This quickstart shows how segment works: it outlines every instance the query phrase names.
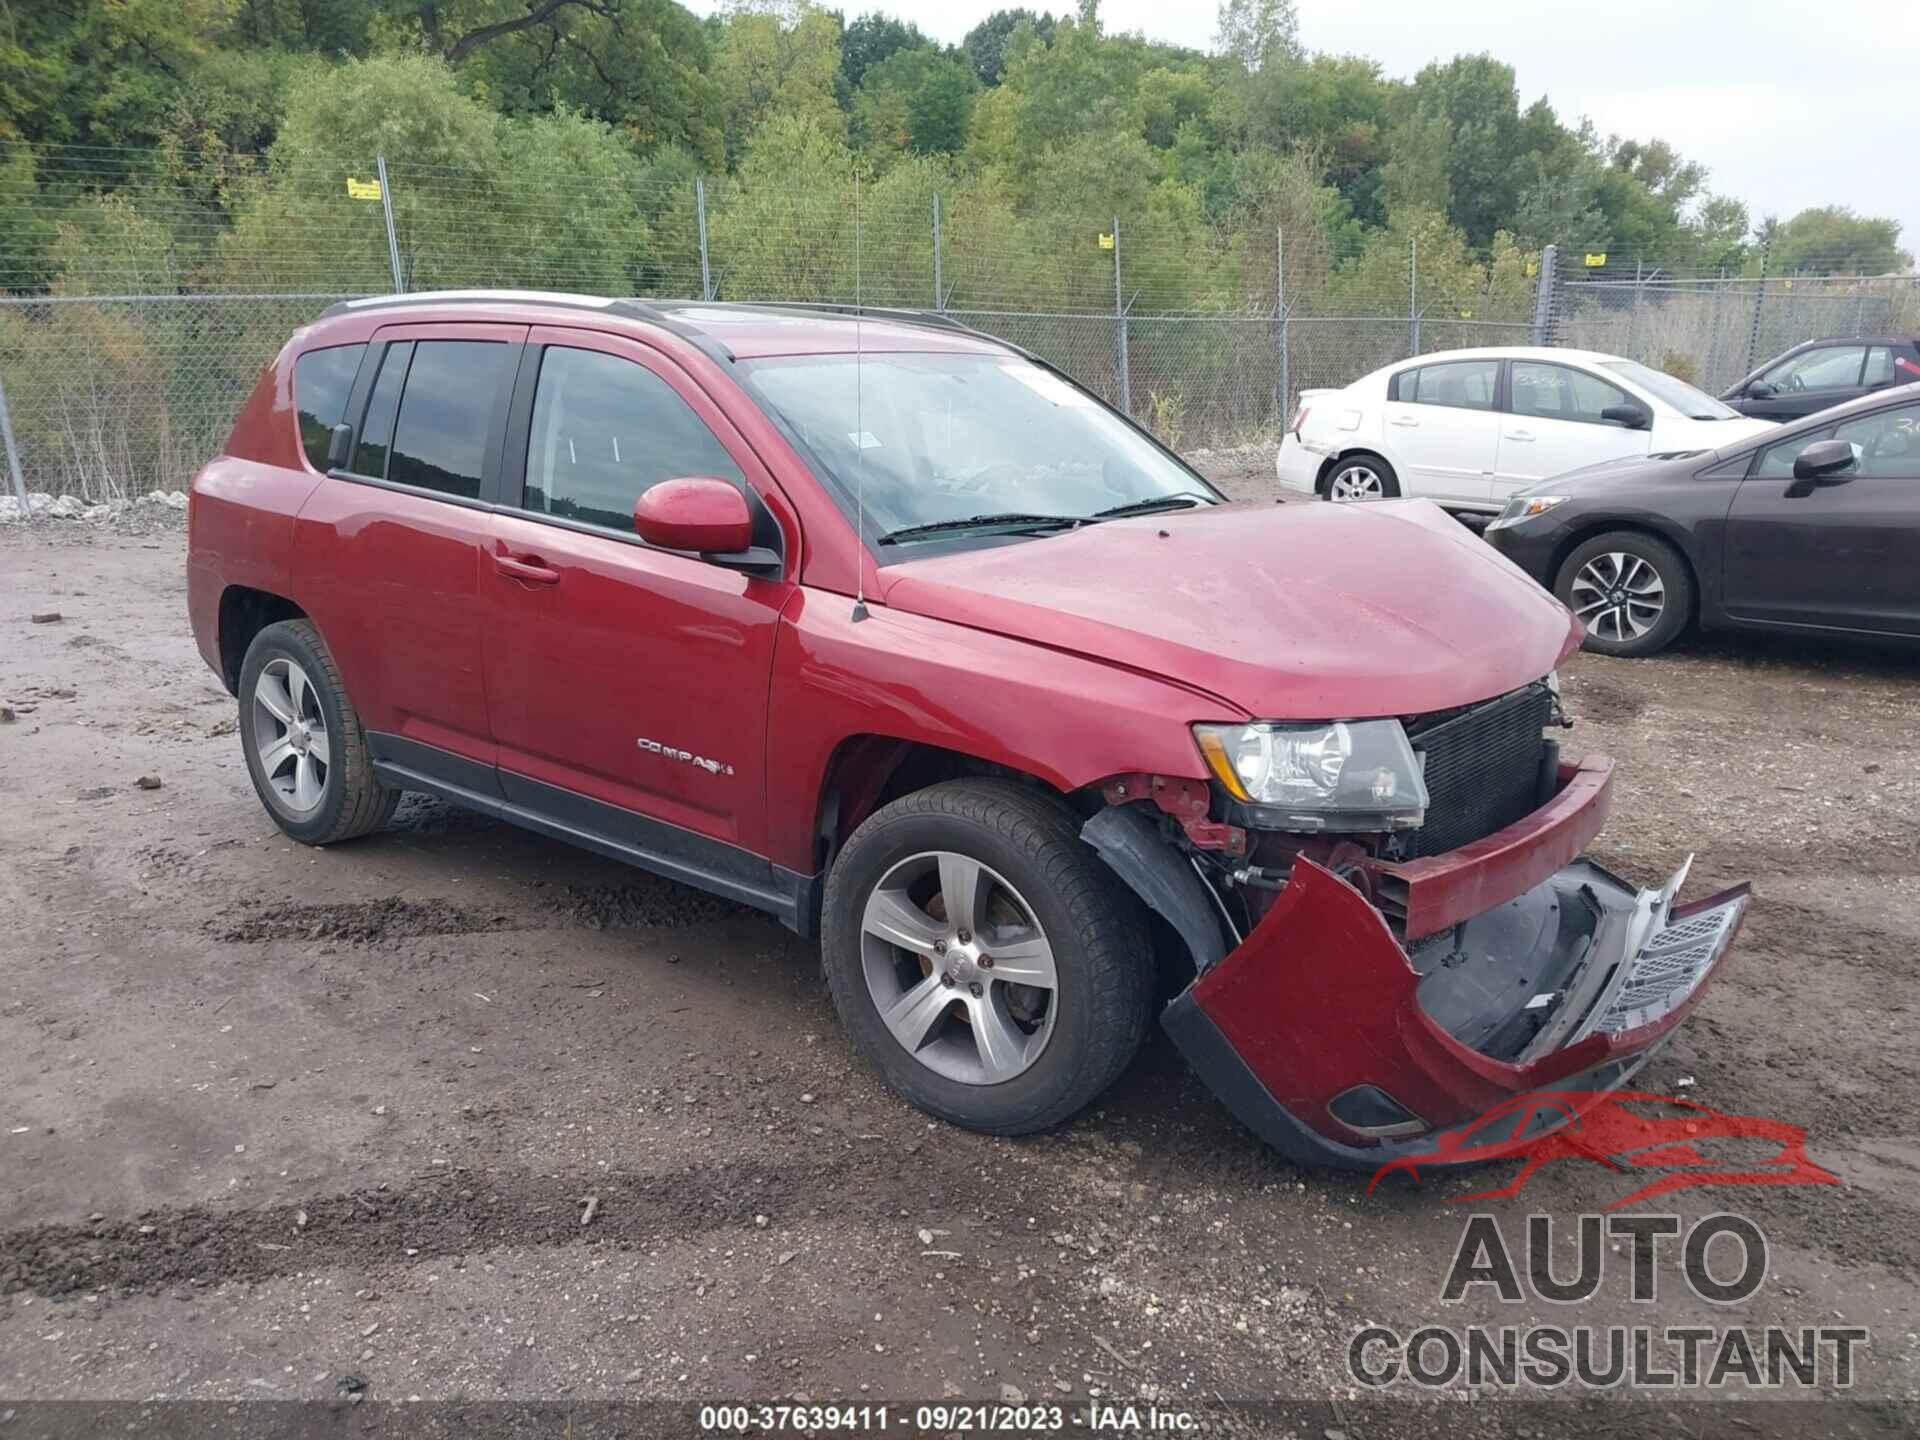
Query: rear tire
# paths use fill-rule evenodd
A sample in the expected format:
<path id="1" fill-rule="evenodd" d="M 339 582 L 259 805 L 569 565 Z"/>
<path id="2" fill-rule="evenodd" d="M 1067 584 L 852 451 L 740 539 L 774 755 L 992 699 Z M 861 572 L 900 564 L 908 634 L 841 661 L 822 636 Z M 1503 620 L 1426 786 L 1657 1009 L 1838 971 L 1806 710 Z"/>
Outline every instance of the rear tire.
<path id="1" fill-rule="evenodd" d="M 1667 648 L 1692 623 L 1697 592 L 1689 566 L 1679 551 L 1667 541 L 1640 531 L 1611 531 L 1581 543 L 1560 566 L 1553 592 L 1586 625 L 1585 650 L 1628 659 L 1648 656 Z"/>
<path id="2" fill-rule="evenodd" d="M 1373 500 L 1398 498 L 1401 494 L 1396 472 L 1384 458 L 1370 452 L 1356 452 L 1341 457 L 1328 467 L 1321 484 L 1320 492 L 1323 498 L 1339 503 L 1355 503 Z"/>
<path id="3" fill-rule="evenodd" d="M 828 878 L 823 906 L 822 953 L 829 988 L 854 1047 L 898 1093 L 929 1114 L 967 1128 L 1006 1136 L 1041 1130 L 1065 1120 L 1098 1096 L 1124 1071 L 1144 1040 L 1152 1014 L 1155 974 L 1147 913 L 1138 900 L 1079 838 L 1077 818 L 1060 802 L 1012 780 L 974 779 L 942 783 L 891 802 L 863 823 L 843 848 Z M 1042 966 L 1052 986 L 1018 984 L 1009 974 L 1040 978 Z"/>
<path id="4" fill-rule="evenodd" d="M 306 619 L 279 622 L 258 632 L 245 654 L 239 677 L 240 735 L 249 773 L 264 808 L 283 832 L 304 844 L 325 845 L 358 837 L 382 827 L 394 812 L 403 792 L 383 786 L 373 774 L 365 733 L 330 654 L 316 627 Z"/>

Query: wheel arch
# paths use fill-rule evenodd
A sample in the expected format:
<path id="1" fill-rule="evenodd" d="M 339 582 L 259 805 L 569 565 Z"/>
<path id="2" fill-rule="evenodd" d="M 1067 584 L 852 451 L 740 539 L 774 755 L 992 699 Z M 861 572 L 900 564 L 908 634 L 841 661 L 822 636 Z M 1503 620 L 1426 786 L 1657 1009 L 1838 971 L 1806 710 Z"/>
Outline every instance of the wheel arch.
<path id="1" fill-rule="evenodd" d="M 1397 478 L 1401 472 L 1399 462 L 1380 445 L 1372 443 L 1353 443 L 1338 449 L 1324 460 L 1316 473 L 1314 487 L 1316 495 L 1325 498 L 1333 471 L 1342 462 L 1360 455 L 1373 456 L 1386 464 Z"/>
<path id="2" fill-rule="evenodd" d="M 815 804 L 814 858 L 817 869 L 825 871 L 853 831 L 878 809 L 896 799 L 945 781 L 969 777 L 1009 778 L 1032 786 L 1036 791 L 1071 803 L 1074 797 L 1041 774 L 963 750 L 871 731 L 846 736 L 835 746 L 824 769 Z M 1073 807 L 1089 814 L 1096 801 Z"/>
<path id="3" fill-rule="evenodd" d="M 268 626 L 288 620 L 309 618 L 306 611 L 289 598 L 269 591 L 240 585 L 228 585 L 219 597 L 217 627 L 221 678 L 229 693 L 237 694 L 240 670 L 248 649 L 257 635 Z"/>

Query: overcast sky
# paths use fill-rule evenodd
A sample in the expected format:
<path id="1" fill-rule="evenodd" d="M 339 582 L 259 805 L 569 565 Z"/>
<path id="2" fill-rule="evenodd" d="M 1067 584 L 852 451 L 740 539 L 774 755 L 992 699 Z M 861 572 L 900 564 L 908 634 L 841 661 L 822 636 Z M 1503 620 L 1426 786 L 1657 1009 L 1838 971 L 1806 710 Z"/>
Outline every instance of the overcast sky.
<path id="1" fill-rule="evenodd" d="M 1569 125 L 1585 114 L 1604 133 L 1663 138 L 1710 169 L 1709 187 L 1745 200 L 1754 218 L 1832 203 L 1901 220 L 1906 249 L 1920 243 L 1920 167 L 1913 162 L 1920 107 L 1920 4 L 1909 0 L 1610 0 L 1592 6 L 1485 0 L 1296 0 L 1302 39 L 1308 50 L 1363 54 L 1379 61 L 1390 75 L 1409 76 L 1430 60 L 1485 50 L 1515 67 L 1523 106 L 1544 93 Z M 1216 6 L 1204 0 L 1102 0 L 1105 26 L 1202 49 L 1211 46 Z M 849 18 L 873 8 L 910 19 L 938 40 L 956 44 L 971 26 L 1010 0 L 836 0 Z M 1071 12 L 1072 0 L 1024 0 L 1033 9 Z M 690 0 L 696 13 L 712 13 L 718 0 Z"/>

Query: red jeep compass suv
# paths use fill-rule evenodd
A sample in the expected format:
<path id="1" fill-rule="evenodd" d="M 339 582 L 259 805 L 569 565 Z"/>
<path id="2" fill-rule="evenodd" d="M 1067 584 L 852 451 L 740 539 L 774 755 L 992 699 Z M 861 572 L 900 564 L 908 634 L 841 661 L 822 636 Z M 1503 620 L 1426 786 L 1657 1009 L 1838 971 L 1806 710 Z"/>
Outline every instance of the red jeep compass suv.
<path id="1" fill-rule="evenodd" d="M 405 791 L 422 791 L 764 909 L 820 943 L 832 996 L 856 1046 L 902 1094 L 938 1117 L 1005 1134 L 1058 1123 L 1102 1092 L 1128 1064 L 1156 1015 L 1222 1100 L 1269 1142 L 1299 1162 L 1366 1167 L 1444 1152 L 1439 1137 L 1526 1090 L 1617 1087 L 1695 1003 L 1742 917 L 1745 889 L 1677 907 L 1678 881 L 1642 892 L 1579 857 L 1609 806 L 1610 761 L 1563 762 L 1544 729 L 1561 718 L 1553 672 L 1581 635 L 1562 606 L 1432 505 L 1233 507 L 1173 454 L 1041 360 L 937 316 L 500 292 L 399 297 L 342 304 L 296 335 L 258 381 L 225 449 L 192 485 L 189 607 L 201 652 L 239 699 L 241 744 L 262 804 L 289 836 L 323 845 L 378 829 Z"/>

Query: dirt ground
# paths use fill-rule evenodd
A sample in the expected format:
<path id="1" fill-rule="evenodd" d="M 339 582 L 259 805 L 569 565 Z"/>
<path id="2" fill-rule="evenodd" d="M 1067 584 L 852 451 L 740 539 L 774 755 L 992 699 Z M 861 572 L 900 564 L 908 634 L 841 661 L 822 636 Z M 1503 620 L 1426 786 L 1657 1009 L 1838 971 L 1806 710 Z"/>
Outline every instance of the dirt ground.
<path id="1" fill-rule="evenodd" d="M 1550 1165 L 1518 1200 L 1462 1203 L 1503 1173 L 1387 1185 L 1294 1171 L 1242 1131 L 1158 1037 L 1103 1104 L 1056 1133 L 1008 1142 L 928 1124 L 854 1062 L 831 1013 L 814 950 L 759 915 L 414 796 L 386 834 L 324 852 L 279 837 L 249 788 L 229 698 L 196 655 L 185 625 L 182 532 L 128 534 L 75 525 L 0 537 L 0 821 L 0 1395 L 7 1399 L 338 1399 L 351 1376 L 376 1400 L 686 1398 L 1157 1400 L 1177 1405 L 1274 1398 L 1309 1404 L 1301 1435 L 1397 1434 L 1394 1413 L 1359 1408 L 1345 1349 L 1359 1325 L 1572 1320 L 1536 1302 L 1440 1304 L 1442 1277 L 1472 1209 L 1570 1218 L 1624 1196 L 1622 1177 L 1577 1161 Z M 1571 753 L 1600 749 L 1623 767 L 1601 861 L 1648 884 L 1697 851 L 1690 895 L 1749 878 L 1759 898 L 1724 977 L 1640 1087 L 1801 1125 L 1841 1187 L 1694 1189 L 1665 1202 L 1689 1217 L 1731 1208 L 1769 1237 L 1771 1270 L 1758 1296 L 1722 1314 L 1669 1280 L 1650 1316 L 1613 1267 L 1581 1323 L 1867 1325 L 1873 1336 L 1849 1406 L 1730 1405 L 1742 1433 L 1911 1433 L 1895 1405 L 1920 1398 L 1920 1027 L 1912 969 L 1920 928 L 1920 656 L 1708 638 L 1654 662 L 1578 657 L 1566 671 Z M 1561 1433 L 1529 1407 L 1480 1405 L 1475 1433 Z M 1214 466 L 1240 494 L 1266 489 L 1264 462 L 1223 455 Z M 1591 1433 L 1640 1433 L 1639 1410 L 1617 1406 Z M 1649 1435 L 1715 1431 L 1651 1416 Z"/>

